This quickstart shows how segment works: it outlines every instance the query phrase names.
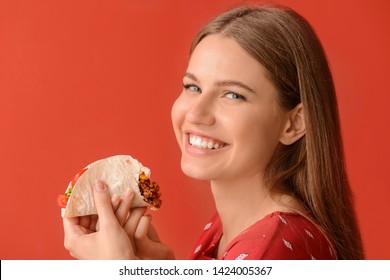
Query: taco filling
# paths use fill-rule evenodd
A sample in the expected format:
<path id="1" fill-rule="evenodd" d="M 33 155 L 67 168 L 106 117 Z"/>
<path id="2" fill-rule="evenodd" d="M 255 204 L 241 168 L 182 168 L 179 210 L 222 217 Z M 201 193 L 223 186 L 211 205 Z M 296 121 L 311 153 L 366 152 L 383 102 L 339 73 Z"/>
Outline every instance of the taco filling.
<path id="1" fill-rule="evenodd" d="M 160 192 L 159 194 L 160 189 L 157 183 L 153 181 L 151 181 L 149 177 L 143 172 L 139 175 L 139 180 L 138 184 L 141 195 L 144 197 L 144 201 L 151 205 L 152 206 L 151 210 L 156 210 L 160 208 L 162 203 L 162 201 L 160 198 Z"/>

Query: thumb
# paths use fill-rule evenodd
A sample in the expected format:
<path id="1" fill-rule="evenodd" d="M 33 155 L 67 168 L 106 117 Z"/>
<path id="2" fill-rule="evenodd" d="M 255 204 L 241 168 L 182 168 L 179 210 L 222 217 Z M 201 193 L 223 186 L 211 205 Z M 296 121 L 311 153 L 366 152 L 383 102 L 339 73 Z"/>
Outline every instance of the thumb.
<path id="1" fill-rule="evenodd" d="M 98 214 L 100 223 L 100 227 L 104 227 L 102 226 L 109 224 L 113 221 L 116 220 L 114 212 L 112 206 L 110 195 L 108 189 L 104 183 L 100 181 L 98 181 L 95 185 L 93 189 L 94 199 L 95 204 Z"/>

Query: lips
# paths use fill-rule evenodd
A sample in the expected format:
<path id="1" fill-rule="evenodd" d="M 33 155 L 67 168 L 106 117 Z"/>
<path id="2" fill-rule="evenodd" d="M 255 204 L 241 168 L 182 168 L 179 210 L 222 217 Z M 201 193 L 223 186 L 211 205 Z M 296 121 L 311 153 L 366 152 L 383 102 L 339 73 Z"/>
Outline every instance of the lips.
<path id="1" fill-rule="evenodd" d="M 210 150 L 214 150 L 222 148 L 227 144 L 220 141 L 206 137 L 190 134 L 189 135 L 189 143 L 190 145 L 200 149 Z"/>

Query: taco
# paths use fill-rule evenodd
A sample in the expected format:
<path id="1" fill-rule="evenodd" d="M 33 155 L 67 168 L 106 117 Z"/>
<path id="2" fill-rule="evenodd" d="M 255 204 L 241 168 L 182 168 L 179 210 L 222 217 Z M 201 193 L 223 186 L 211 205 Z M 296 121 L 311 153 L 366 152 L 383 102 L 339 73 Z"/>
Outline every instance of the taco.
<path id="1" fill-rule="evenodd" d="M 131 188 L 135 194 L 132 206 L 133 208 L 138 207 L 150 206 L 151 210 L 156 210 L 161 207 L 160 190 L 158 184 L 150 179 L 150 170 L 142 165 L 139 161 L 128 155 L 117 155 L 93 162 L 78 173 L 69 184 L 64 194 L 59 196 L 57 201 L 62 208 L 62 217 L 72 217 L 90 215 L 97 213 L 93 197 L 93 185 L 98 181 L 104 182 L 107 186 L 111 195 L 116 195 L 121 196 L 127 188 Z"/>

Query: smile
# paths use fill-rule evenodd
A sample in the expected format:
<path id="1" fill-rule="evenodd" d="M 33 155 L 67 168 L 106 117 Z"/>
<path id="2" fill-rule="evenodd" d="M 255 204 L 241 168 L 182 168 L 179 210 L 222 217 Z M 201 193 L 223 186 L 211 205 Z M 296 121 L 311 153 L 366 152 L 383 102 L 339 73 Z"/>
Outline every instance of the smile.
<path id="1" fill-rule="evenodd" d="M 209 138 L 201 137 L 194 135 L 189 135 L 189 141 L 190 145 L 196 147 L 196 148 L 212 150 L 217 149 L 223 148 L 226 144 L 223 143 Z"/>

